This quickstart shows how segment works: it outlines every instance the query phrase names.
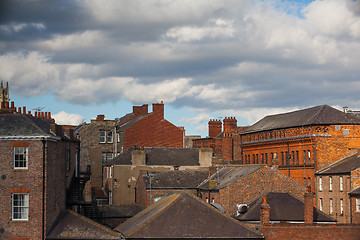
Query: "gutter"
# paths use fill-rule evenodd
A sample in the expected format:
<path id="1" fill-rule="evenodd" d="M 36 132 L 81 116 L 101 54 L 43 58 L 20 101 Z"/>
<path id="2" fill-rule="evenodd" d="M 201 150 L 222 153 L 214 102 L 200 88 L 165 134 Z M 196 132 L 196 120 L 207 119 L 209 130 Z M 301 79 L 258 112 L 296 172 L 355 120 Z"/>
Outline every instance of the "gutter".
<path id="1" fill-rule="evenodd" d="M 22 135 L 18 136 L 0 136 L 0 140 L 20 140 L 24 139 L 29 140 L 45 140 L 43 139 L 56 141 L 58 140 L 61 140 L 61 137 L 48 135 L 38 136 L 29 136 Z"/>

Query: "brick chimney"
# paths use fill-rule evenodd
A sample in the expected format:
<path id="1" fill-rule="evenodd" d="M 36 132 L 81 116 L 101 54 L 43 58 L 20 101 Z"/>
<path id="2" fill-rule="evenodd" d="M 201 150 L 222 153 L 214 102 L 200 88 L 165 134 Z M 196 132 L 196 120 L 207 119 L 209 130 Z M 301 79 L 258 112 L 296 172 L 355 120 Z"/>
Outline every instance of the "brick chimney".
<path id="1" fill-rule="evenodd" d="M 133 106 L 133 111 L 134 117 L 140 116 L 144 116 L 144 115 L 148 114 L 148 106 L 149 105 L 145 104 L 141 106 Z"/>
<path id="2" fill-rule="evenodd" d="M 312 192 L 306 192 L 304 195 L 304 223 L 307 224 L 311 224 L 313 223 L 314 213 L 313 214 L 314 206 L 314 193 Z"/>
<path id="3" fill-rule="evenodd" d="M 105 120 L 105 115 L 97 115 L 96 120 L 101 120 L 101 121 Z"/>
<path id="4" fill-rule="evenodd" d="M 209 147 L 203 147 L 199 149 L 199 162 L 200 166 L 203 166 L 208 167 L 212 165 L 212 158 L 213 152 L 211 148 Z"/>
<path id="5" fill-rule="evenodd" d="M 132 165 L 139 166 L 147 165 L 146 164 L 146 155 L 144 149 L 138 148 L 140 149 L 135 149 L 132 151 L 131 162 L 132 160 Z"/>
<path id="6" fill-rule="evenodd" d="M 153 113 L 155 113 L 159 115 L 160 115 L 161 119 L 165 118 L 164 117 L 164 105 L 162 100 L 161 103 L 153 103 Z"/>
<path id="7" fill-rule="evenodd" d="M 261 206 L 260 213 L 260 225 L 270 225 L 270 205 L 267 204 L 267 197 L 264 197 L 263 200 L 263 202 Z"/>
<path id="8" fill-rule="evenodd" d="M 208 122 L 208 126 L 209 136 L 210 138 L 214 138 L 219 135 L 222 131 L 222 122 L 220 120 L 216 120 L 212 119 Z"/>
<path id="9" fill-rule="evenodd" d="M 225 119 L 223 121 L 224 128 L 224 132 L 229 132 L 229 131 L 237 128 L 237 121 L 235 117 L 225 117 Z"/>

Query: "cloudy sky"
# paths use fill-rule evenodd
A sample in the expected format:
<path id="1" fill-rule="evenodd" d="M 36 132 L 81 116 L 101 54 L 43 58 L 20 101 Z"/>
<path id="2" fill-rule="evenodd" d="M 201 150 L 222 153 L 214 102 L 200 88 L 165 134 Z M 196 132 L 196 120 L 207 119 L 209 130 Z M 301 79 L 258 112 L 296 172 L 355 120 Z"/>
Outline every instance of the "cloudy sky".
<path id="1" fill-rule="evenodd" d="M 212 118 L 219 119 L 228 116 L 237 117 L 239 126 L 252 124 L 267 115 L 326 104 L 342 109 L 344 105 L 360 111 L 360 0 L 318 0 L 314 1 L 274 0 L 165 0 L 161 1 L 139 0 L 124 1 L 114 0 L 62 1 L 18 0 L 1 1 L 0 9 L 0 81 L 9 82 L 11 100 L 15 101 L 16 106 L 27 106 L 28 110 L 38 108 L 51 112 L 59 124 L 75 124 L 84 120 L 88 122 L 98 114 L 105 114 L 107 119 L 114 119 L 132 111 L 132 106 L 164 101 L 166 118 L 177 126 L 185 126 L 187 134 L 207 135 L 207 121 Z"/>

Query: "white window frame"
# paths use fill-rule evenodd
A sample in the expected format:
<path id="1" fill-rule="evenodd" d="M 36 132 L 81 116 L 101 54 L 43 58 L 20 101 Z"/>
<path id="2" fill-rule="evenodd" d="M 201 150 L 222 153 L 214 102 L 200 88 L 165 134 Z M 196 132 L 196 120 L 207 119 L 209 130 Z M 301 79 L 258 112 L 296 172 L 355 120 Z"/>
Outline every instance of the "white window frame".
<path id="1" fill-rule="evenodd" d="M 332 214 L 333 214 L 333 200 L 331 197 L 329 200 L 329 213 Z"/>
<path id="2" fill-rule="evenodd" d="M 332 191 L 333 190 L 332 185 L 333 187 L 333 179 L 331 175 L 329 178 L 329 191 Z"/>
<path id="3" fill-rule="evenodd" d="M 319 191 L 323 191 L 323 184 L 322 177 L 319 177 L 319 183 L 318 181 L 319 187 Z"/>
<path id="4" fill-rule="evenodd" d="M 343 176 L 340 176 L 339 183 L 340 187 L 339 185 L 340 189 L 340 191 L 343 191 L 344 187 L 343 184 L 344 186 L 343 181 Z"/>
<path id="5" fill-rule="evenodd" d="M 12 196 L 12 220 L 15 221 L 25 221 L 29 220 L 29 194 L 27 193 L 13 193 Z M 24 199 L 16 200 L 16 198 L 19 198 L 15 196 L 22 196 L 23 198 Z M 18 215 L 19 213 L 19 217 Z"/>
<path id="6" fill-rule="evenodd" d="M 343 199 L 340 199 L 340 215 L 343 215 L 344 213 L 344 206 Z"/>
<path id="7" fill-rule="evenodd" d="M 109 152 L 107 152 L 106 155 L 106 162 L 112 160 L 113 158 L 113 153 Z"/>
<path id="8" fill-rule="evenodd" d="M 113 143 L 113 132 L 111 131 L 107 131 L 106 138 L 106 142 L 109 143 Z"/>
<path id="9" fill-rule="evenodd" d="M 99 133 L 99 143 L 106 143 L 106 138 L 107 134 L 106 136 L 106 131 L 102 130 L 100 130 Z"/>
<path id="10" fill-rule="evenodd" d="M 102 164 L 106 163 L 106 152 L 102 152 L 101 155 L 101 160 Z"/>
<path id="11" fill-rule="evenodd" d="M 319 198 L 319 210 L 322 211 L 323 211 L 323 199 L 321 198 Z"/>
<path id="12" fill-rule="evenodd" d="M 356 202 L 355 200 L 356 206 L 356 212 L 360 212 L 360 198 L 356 198 Z"/>
<path id="13" fill-rule="evenodd" d="M 28 147 L 14 147 L 14 169 L 28 169 Z M 24 167 L 22 166 L 20 167 L 16 166 L 18 162 L 25 162 L 25 166 Z M 21 157 L 25 159 L 17 159 Z"/>

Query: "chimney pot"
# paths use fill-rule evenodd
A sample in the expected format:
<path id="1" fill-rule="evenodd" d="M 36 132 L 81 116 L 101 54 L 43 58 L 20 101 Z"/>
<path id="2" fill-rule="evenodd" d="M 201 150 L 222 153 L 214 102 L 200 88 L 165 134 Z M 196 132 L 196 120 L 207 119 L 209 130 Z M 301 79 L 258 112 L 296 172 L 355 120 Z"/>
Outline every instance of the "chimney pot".
<path id="1" fill-rule="evenodd" d="M 27 107 L 23 106 L 23 114 L 26 114 L 26 108 Z"/>
<path id="2" fill-rule="evenodd" d="M 18 113 L 21 114 L 21 107 L 18 107 Z"/>
<path id="3" fill-rule="evenodd" d="M 14 109 L 15 108 L 14 103 L 14 101 L 12 101 L 11 104 L 11 108 Z"/>
<path id="4" fill-rule="evenodd" d="M 105 120 L 105 115 L 97 115 L 96 120 Z"/>

